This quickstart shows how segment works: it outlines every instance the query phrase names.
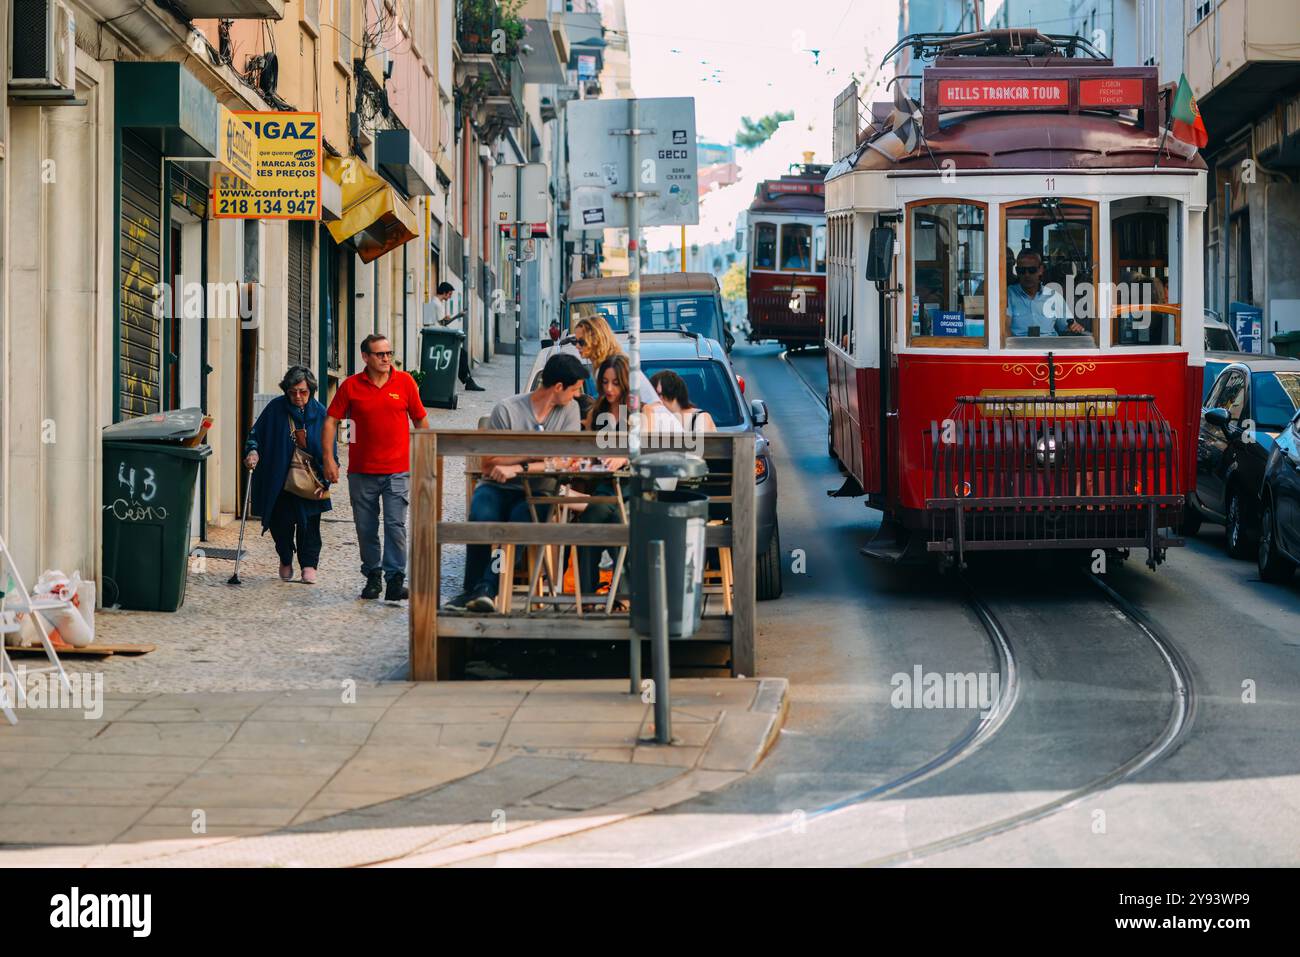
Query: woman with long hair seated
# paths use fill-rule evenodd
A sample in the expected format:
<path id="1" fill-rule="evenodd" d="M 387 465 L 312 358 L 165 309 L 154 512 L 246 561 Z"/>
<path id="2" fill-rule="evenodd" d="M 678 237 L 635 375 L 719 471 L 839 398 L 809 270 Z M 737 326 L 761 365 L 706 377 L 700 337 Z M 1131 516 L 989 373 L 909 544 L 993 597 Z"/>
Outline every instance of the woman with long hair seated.
<path id="1" fill-rule="evenodd" d="M 695 406 L 690 399 L 688 386 L 683 378 L 673 370 L 664 370 L 655 374 L 651 380 L 661 402 L 667 411 L 678 420 L 684 430 L 692 433 L 717 431 L 716 424 L 709 413 Z"/>
<path id="2" fill-rule="evenodd" d="M 620 353 L 605 359 L 598 368 L 596 378 L 600 394 L 583 424 L 586 430 L 625 433 L 628 426 L 630 386 L 628 359 Z M 642 433 L 681 432 L 681 426 L 652 392 L 647 381 L 642 377 L 643 385 L 639 392 L 642 403 L 640 424 Z M 599 563 L 603 548 L 598 546 L 579 547 L 579 571 L 581 587 L 585 594 L 594 594 L 599 585 Z M 622 521 L 615 503 L 596 502 L 587 504 L 578 517 L 579 522 L 586 524 L 615 523 Z M 614 479 L 602 479 L 589 494 L 602 497 L 614 497 Z M 601 465 L 611 472 L 627 467 L 628 459 L 622 456 L 608 456 L 601 459 Z"/>

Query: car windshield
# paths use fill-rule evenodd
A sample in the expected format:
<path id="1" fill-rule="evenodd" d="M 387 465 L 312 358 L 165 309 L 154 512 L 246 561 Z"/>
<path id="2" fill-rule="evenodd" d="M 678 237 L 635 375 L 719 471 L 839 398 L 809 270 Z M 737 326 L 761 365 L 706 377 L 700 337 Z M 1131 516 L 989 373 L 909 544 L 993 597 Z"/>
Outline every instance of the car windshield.
<path id="1" fill-rule="evenodd" d="M 1205 350 L 1210 351 L 1238 351 L 1238 345 L 1230 329 L 1206 326 L 1205 331 Z"/>
<path id="2" fill-rule="evenodd" d="M 709 413 L 719 428 L 737 427 L 744 424 L 744 419 L 735 397 L 735 391 L 726 368 L 722 363 L 714 360 L 647 360 L 642 361 L 642 369 L 650 379 L 658 372 L 668 370 L 676 372 L 686 383 L 690 400 L 693 404 Z"/>
<path id="3" fill-rule="evenodd" d="M 1300 372 L 1257 372 L 1253 377 L 1254 400 L 1256 424 L 1258 428 L 1283 429 L 1300 407 Z"/>
<path id="4" fill-rule="evenodd" d="M 694 332 L 709 338 L 717 339 L 719 335 L 714 302 L 711 296 L 688 296 L 684 297 L 658 297 L 641 299 L 641 328 L 643 332 L 681 330 Z M 615 333 L 627 332 L 628 303 L 626 299 L 573 302 L 570 307 L 570 330 L 582 318 L 594 315 L 602 315 Z"/>

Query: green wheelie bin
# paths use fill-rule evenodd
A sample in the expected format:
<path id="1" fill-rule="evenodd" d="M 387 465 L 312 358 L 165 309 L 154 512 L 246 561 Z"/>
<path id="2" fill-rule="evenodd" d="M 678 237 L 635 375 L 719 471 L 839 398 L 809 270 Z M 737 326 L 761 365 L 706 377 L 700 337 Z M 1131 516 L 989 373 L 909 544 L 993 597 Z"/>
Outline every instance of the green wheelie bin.
<path id="1" fill-rule="evenodd" d="M 422 402 L 426 407 L 456 409 L 458 398 L 456 391 L 461 351 L 465 348 L 464 332 L 436 327 L 426 327 L 421 330 L 421 355 L 420 368 L 423 373 L 419 388 Z"/>
<path id="2" fill-rule="evenodd" d="M 1300 358 L 1300 332 L 1285 332 L 1272 336 L 1271 341 L 1277 355 L 1295 358 Z"/>
<path id="3" fill-rule="evenodd" d="M 183 409 L 132 418 L 103 429 L 102 594 L 105 607 L 168 612 L 177 610 L 184 601 L 195 485 L 201 462 L 211 454 L 211 446 L 196 444 L 208 423 L 200 409 Z"/>

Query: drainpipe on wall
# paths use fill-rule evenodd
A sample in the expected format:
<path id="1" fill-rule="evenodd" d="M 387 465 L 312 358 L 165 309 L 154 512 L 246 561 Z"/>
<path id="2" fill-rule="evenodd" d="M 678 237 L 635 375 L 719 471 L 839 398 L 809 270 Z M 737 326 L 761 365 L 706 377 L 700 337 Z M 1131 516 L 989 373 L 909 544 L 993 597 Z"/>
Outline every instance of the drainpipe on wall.
<path id="1" fill-rule="evenodd" d="M 472 314 L 471 279 L 470 275 L 471 245 L 469 224 L 470 192 L 469 166 L 470 158 L 470 127 L 468 115 L 463 118 L 462 141 L 462 170 L 461 181 L 462 203 L 461 221 L 462 237 L 462 305 L 466 315 L 464 326 L 466 334 L 466 347 L 470 352 L 472 361 Z M 482 361 L 487 362 L 486 349 Z"/>

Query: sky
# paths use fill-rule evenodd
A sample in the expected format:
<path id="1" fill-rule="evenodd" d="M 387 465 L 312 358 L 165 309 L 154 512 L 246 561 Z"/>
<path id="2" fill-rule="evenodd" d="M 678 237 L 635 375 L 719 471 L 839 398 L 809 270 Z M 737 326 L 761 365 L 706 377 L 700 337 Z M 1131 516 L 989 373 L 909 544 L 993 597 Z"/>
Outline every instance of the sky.
<path id="1" fill-rule="evenodd" d="M 695 96 L 697 133 L 709 141 L 730 143 L 741 126 L 741 116 L 757 117 L 779 110 L 793 110 L 818 163 L 828 161 L 833 100 L 857 72 L 859 79 L 871 76 L 883 54 L 897 39 L 898 0 L 626 0 L 633 89 L 638 97 Z"/>

